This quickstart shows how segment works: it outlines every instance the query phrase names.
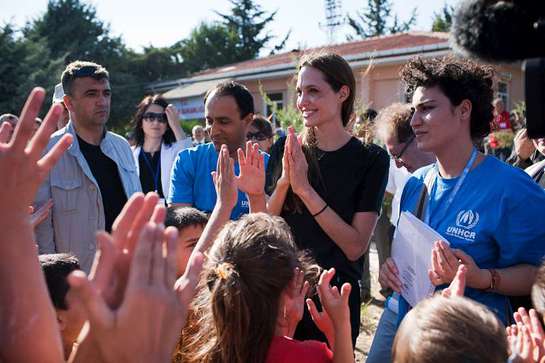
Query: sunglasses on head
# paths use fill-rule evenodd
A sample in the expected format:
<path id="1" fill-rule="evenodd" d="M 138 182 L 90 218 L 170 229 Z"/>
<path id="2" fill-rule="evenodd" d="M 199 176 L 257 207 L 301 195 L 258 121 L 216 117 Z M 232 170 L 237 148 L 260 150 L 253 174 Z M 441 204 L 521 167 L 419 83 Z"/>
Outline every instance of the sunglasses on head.
<path id="1" fill-rule="evenodd" d="M 167 118 L 165 113 L 146 112 L 143 116 L 143 120 L 150 122 L 154 120 L 155 120 L 161 123 L 167 123 Z"/>
<path id="2" fill-rule="evenodd" d="M 252 140 L 263 141 L 269 138 L 270 136 L 265 135 L 263 132 L 259 132 L 251 133 L 253 132 L 248 132 L 247 135 L 247 140 Z"/>

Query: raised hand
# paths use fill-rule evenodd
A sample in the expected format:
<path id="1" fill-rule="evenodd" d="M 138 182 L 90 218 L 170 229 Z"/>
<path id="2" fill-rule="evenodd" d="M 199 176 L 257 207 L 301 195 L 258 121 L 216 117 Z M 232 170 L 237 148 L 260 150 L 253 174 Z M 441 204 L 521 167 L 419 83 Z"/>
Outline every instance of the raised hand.
<path id="1" fill-rule="evenodd" d="M 289 160 L 288 164 L 289 168 L 289 176 L 290 184 L 294 193 L 298 195 L 301 195 L 309 191 L 311 187 L 308 178 L 308 164 L 294 130 L 291 126 L 288 130 L 288 134 L 286 142 L 286 146 L 288 149 Z"/>
<path id="2" fill-rule="evenodd" d="M 294 276 L 289 285 L 287 293 L 285 297 L 284 307 L 285 307 L 284 315 L 287 331 L 287 336 L 292 337 L 299 322 L 302 319 L 304 311 L 305 298 L 310 286 L 308 281 L 304 281 L 304 272 L 299 268 L 295 268 L 294 272 Z"/>
<path id="3" fill-rule="evenodd" d="M 195 258 L 182 278 L 185 282 L 180 283 L 177 289 L 173 288 L 176 277 L 176 267 L 177 229 L 169 227 L 165 232 L 162 226 L 149 221 L 144 227 L 136 244 L 130 270 L 126 291 L 119 307 L 113 308 L 104 300 L 97 288 L 96 284 L 88 280 L 82 271 L 73 272 L 68 278 L 74 293 L 84 305 L 89 317 L 91 334 L 96 348 L 105 361 L 110 362 L 126 361 L 137 362 L 168 362 L 186 318 L 188 304 L 194 291 L 202 264 L 202 256 Z"/>
<path id="4" fill-rule="evenodd" d="M 212 175 L 216 191 L 217 199 L 216 204 L 231 211 L 237 203 L 238 195 L 238 188 L 234 170 L 234 160 L 229 157 L 229 152 L 226 145 L 222 145 L 218 156 L 218 160 L 216 170 L 212 172 Z"/>
<path id="5" fill-rule="evenodd" d="M 432 283 L 436 286 L 451 282 L 456 274 L 460 263 L 447 243 L 443 241 L 436 241 L 432 250 L 431 263 L 431 269 L 427 272 Z"/>
<path id="6" fill-rule="evenodd" d="M 240 170 L 240 174 L 236 177 L 238 188 L 243 192 L 250 196 L 263 195 L 264 193 L 265 180 L 264 157 L 259 151 L 259 145 L 256 143 L 252 144 L 249 140 L 246 144 L 246 149 L 244 153 L 240 147 L 237 151 Z"/>
<path id="7" fill-rule="evenodd" d="M 68 135 L 63 136 L 44 157 L 42 154 L 49 141 L 50 134 L 54 133 L 56 122 L 62 113 L 62 106 L 57 104 L 52 106 L 37 132 L 33 135 L 33 129 L 36 117 L 41 107 L 46 92 L 41 88 L 35 88 L 31 93 L 23 109 L 13 135 L 8 142 L 7 134 L 12 127 L 5 122 L 0 128 L 0 173 L 2 177 L 0 181 L 2 192 L 2 205 L 9 207 L 11 214 L 15 211 L 22 215 L 26 214 L 27 208 L 32 203 L 38 188 L 49 172 L 72 142 L 72 137 Z"/>
<path id="8" fill-rule="evenodd" d="M 442 296 L 445 297 L 457 296 L 459 297 L 464 296 L 465 287 L 466 283 L 466 278 L 467 268 L 462 263 L 458 268 L 457 272 L 449 287 L 441 291 Z"/>

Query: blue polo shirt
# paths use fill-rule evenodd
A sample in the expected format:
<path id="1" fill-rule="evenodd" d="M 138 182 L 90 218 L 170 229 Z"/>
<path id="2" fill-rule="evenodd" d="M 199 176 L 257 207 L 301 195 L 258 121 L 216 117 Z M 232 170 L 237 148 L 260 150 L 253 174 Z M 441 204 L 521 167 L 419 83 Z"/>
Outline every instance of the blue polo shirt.
<path id="1" fill-rule="evenodd" d="M 445 179 L 437 176 L 429 202 L 430 226 L 443 236 L 450 244 L 452 248 L 460 249 L 472 257 L 480 268 L 503 268 L 519 264 L 540 265 L 545 254 L 545 193 L 524 171 L 510 166 L 493 157 L 486 157 L 483 161 L 469 172 L 461 188 L 447 211 L 442 214 L 440 206 L 446 202 L 459 178 Z M 465 295 L 487 306 L 497 314 L 505 324 L 511 315 L 508 299 L 504 296 L 481 290 L 466 288 Z M 426 175 L 435 166 L 427 166 L 416 171 L 406 184 L 401 201 L 401 210 L 414 212 Z"/>
<path id="2" fill-rule="evenodd" d="M 216 193 L 211 174 L 211 172 L 216 170 L 218 155 L 213 143 L 207 143 L 183 150 L 178 155 L 174 163 L 171 175 L 171 179 L 169 195 L 167 199 L 167 203 L 187 203 L 206 213 L 211 213 L 216 203 Z M 246 194 L 239 190 L 237 203 L 231 214 L 231 219 L 237 219 L 244 214 L 249 213 L 249 205 L 247 199 Z M 234 167 L 236 176 L 239 174 L 239 165 L 236 161 Z M 267 166 L 269 155 L 264 153 L 265 159 L 265 168 Z"/>

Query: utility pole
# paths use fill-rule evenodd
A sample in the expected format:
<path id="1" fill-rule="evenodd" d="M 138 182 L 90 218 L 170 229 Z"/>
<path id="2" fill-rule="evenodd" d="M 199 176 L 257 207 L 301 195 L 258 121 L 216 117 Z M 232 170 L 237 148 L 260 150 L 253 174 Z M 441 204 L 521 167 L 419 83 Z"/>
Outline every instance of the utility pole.
<path id="1" fill-rule="evenodd" d="M 342 0 L 324 0 L 325 6 L 325 23 L 320 23 L 320 27 L 326 31 L 328 36 L 328 43 L 334 43 L 336 39 L 336 33 L 339 28 L 343 25 L 342 6 Z"/>

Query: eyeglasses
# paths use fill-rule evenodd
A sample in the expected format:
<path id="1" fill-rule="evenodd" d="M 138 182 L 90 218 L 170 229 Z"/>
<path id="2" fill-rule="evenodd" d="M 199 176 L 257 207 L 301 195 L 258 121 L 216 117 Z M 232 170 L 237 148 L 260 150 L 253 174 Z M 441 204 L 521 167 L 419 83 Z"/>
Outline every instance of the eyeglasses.
<path id="1" fill-rule="evenodd" d="M 151 122 L 154 120 L 155 120 L 161 123 L 167 123 L 167 118 L 165 113 L 146 112 L 143 116 L 143 120 L 150 122 Z"/>
<path id="2" fill-rule="evenodd" d="M 391 157 L 399 161 L 401 160 L 403 155 L 407 149 L 414 140 L 415 139 L 415 135 L 413 134 L 406 142 L 404 146 L 401 150 L 397 155 L 392 154 Z"/>
<path id="3" fill-rule="evenodd" d="M 260 131 L 254 133 L 250 132 L 247 133 L 247 140 L 250 140 L 263 141 L 271 137 L 272 136 L 268 136 L 262 132 L 258 132 Z"/>

